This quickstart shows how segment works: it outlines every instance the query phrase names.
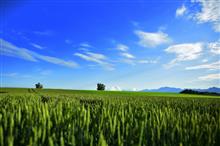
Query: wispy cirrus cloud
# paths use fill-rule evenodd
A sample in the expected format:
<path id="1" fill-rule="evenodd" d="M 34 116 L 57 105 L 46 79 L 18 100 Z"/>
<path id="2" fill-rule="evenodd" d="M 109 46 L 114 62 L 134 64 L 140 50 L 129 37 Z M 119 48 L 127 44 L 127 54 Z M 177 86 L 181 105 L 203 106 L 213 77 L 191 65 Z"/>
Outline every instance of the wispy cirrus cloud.
<path id="1" fill-rule="evenodd" d="M 122 44 L 118 44 L 115 49 L 121 51 L 125 52 L 129 50 L 129 47 L 126 45 Z"/>
<path id="2" fill-rule="evenodd" d="M 164 66 L 167 68 L 169 68 L 175 65 L 175 64 L 179 62 L 186 61 L 194 60 L 198 58 L 199 58 L 202 53 L 203 49 L 203 44 L 201 43 L 184 43 L 186 44 L 181 44 L 173 45 L 169 46 L 166 50 L 165 48 L 165 52 L 174 54 L 177 56 L 166 65 Z"/>
<path id="3" fill-rule="evenodd" d="M 168 35 L 168 34 L 161 32 L 163 31 L 153 32 L 146 32 L 141 30 L 137 30 L 136 29 L 135 34 L 138 36 L 139 40 L 138 44 L 143 47 L 152 47 L 152 48 L 163 44 L 167 44 L 167 43 L 171 42 L 171 40 Z"/>
<path id="4" fill-rule="evenodd" d="M 80 44 L 80 47 L 89 48 L 93 48 L 93 46 L 86 42 L 84 42 Z"/>
<path id="5" fill-rule="evenodd" d="M 37 60 L 32 54 L 33 52 L 24 48 L 21 48 L 14 45 L 9 42 L 6 41 L 2 39 L 0 39 L 1 47 L 0 46 L 1 54 L 2 55 L 8 56 L 24 59 L 30 61 L 37 62 Z"/>
<path id="6" fill-rule="evenodd" d="M 178 17 L 184 15 L 186 13 L 187 9 L 185 6 L 185 5 L 180 6 L 182 7 L 177 8 L 176 13 L 176 17 Z"/>
<path id="7" fill-rule="evenodd" d="M 203 76 L 198 77 L 199 80 L 208 81 L 216 80 L 220 80 L 220 73 L 215 73 L 217 74 L 210 74 Z"/>
<path id="8" fill-rule="evenodd" d="M 30 43 L 30 45 L 38 49 L 43 49 L 46 48 L 40 45 L 35 43 Z"/>
<path id="9" fill-rule="evenodd" d="M 117 62 L 121 63 L 125 63 L 133 66 L 136 65 L 136 61 L 132 59 L 126 58 L 122 58 Z"/>
<path id="10" fill-rule="evenodd" d="M 129 53 L 129 46 L 128 46 L 124 44 L 120 44 L 122 43 L 118 44 L 116 44 L 118 45 L 114 48 L 119 51 L 119 54 L 121 57 L 118 62 L 123 63 L 129 64 L 131 65 L 135 65 L 135 61 L 134 59 L 136 58 L 133 54 Z"/>
<path id="11" fill-rule="evenodd" d="M 134 59 L 135 57 L 135 56 L 127 52 L 123 52 L 125 53 L 120 53 L 120 55 L 128 59 Z"/>
<path id="12" fill-rule="evenodd" d="M 72 61 L 66 61 L 62 59 L 55 57 L 44 55 L 42 55 L 33 51 L 23 48 L 16 46 L 13 44 L 9 42 L 2 39 L 0 39 L 1 46 L 0 49 L 2 55 L 14 57 L 23 59 L 29 61 L 36 62 L 40 60 L 54 64 L 55 64 L 67 67 L 74 68 L 78 66 L 78 64 L 76 62 Z"/>
<path id="13" fill-rule="evenodd" d="M 150 59 L 140 60 L 136 61 L 140 64 L 154 64 L 158 63 L 158 62 L 160 58 L 159 57 L 155 59 Z"/>
<path id="14" fill-rule="evenodd" d="M 94 58 L 96 58 L 98 60 L 106 60 L 108 58 L 104 55 L 99 53 L 87 52 L 87 54 Z"/>
<path id="15" fill-rule="evenodd" d="M 192 0 L 193 3 L 196 3 L 200 5 L 201 7 L 201 9 L 200 9 L 194 13 L 193 14 L 193 19 L 197 21 L 199 23 L 211 23 L 213 27 L 213 28 L 216 32 L 220 32 L 220 1 L 218 0 Z"/>
<path id="16" fill-rule="evenodd" d="M 216 61 L 216 62 L 204 64 L 193 66 L 187 67 L 184 69 L 188 70 L 192 70 L 203 69 L 216 70 L 220 70 L 220 61 Z"/>
<path id="17" fill-rule="evenodd" d="M 216 42 L 212 42 L 208 44 L 208 48 L 209 48 L 211 53 L 218 55 L 220 54 L 220 40 Z"/>
<path id="18" fill-rule="evenodd" d="M 81 47 L 77 49 L 80 51 L 89 52 L 89 49 L 87 48 Z"/>
<path id="19" fill-rule="evenodd" d="M 83 53 L 85 54 L 81 53 L 76 53 L 73 55 L 80 57 L 80 58 L 85 60 L 87 61 L 94 62 L 98 64 L 104 68 L 108 70 L 114 70 L 114 69 L 113 65 L 107 62 L 107 57 L 105 55 L 98 53 L 88 52 Z"/>

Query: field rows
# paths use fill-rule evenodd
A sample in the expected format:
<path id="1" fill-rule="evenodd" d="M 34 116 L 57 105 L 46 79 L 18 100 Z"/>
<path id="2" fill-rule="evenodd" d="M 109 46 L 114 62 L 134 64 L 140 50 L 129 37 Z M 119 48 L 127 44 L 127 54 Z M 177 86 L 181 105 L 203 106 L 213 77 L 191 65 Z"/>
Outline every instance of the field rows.
<path id="1" fill-rule="evenodd" d="M 79 94 L 66 95 L 64 94 L 57 95 L 47 94 L 50 98 L 42 97 L 43 94 L 29 93 L 24 95 L 8 94 L 1 94 L 0 99 L 0 146 L 25 145 L 58 145 L 56 146 L 71 145 L 81 146 L 88 145 L 105 145 L 120 146 L 124 145 L 157 146 L 159 145 L 164 146 L 220 146 L 220 99 L 204 99 L 174 98 L 152 97 L 121 97 L 117 96 L 113 97 L 102 97 L 99 95 L 92 94 L 89 96 L 83 96 Z"/>

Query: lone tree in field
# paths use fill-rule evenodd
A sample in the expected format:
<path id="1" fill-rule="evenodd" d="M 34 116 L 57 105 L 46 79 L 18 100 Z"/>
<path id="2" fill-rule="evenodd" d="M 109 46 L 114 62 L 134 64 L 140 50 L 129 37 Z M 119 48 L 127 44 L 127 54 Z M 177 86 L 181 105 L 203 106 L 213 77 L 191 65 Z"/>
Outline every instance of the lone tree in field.
<path id="1" fill-rule="evenodd" d="M 39 83 L 35 84 L 35 87 L 38 89 L 42 89 L 43 87 L 43 85 Z"/>
<path id="2" fill-rule="evenodd" d="M 97 86 L 97 90 L 105 90 L 105 85 L 101 83 L 98 83 Z"/>

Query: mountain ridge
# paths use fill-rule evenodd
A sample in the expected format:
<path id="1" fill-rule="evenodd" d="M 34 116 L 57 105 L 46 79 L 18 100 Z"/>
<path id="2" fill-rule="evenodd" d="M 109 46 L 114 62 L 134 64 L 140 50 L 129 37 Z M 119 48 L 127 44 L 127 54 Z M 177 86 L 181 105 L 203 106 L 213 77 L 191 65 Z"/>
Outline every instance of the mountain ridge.
<path id="1" fill-rule="evenodd" d="M 140 91 L 145 92 L 169 92 L 178 93 L 182 91 L 183 89 L 184 91 L 184 89 L 175 87 L 161 87 L 157 89 L 144 89 Z M 203 92 L 211 92 L 220 93 L 220 88 L 216 87 L 211 87 L 206 89 L 202 89 L 196 88 L 198 89 L 191 89 L 193 90 Z M 189 88 L 184 88 L 187 89 Z"/>

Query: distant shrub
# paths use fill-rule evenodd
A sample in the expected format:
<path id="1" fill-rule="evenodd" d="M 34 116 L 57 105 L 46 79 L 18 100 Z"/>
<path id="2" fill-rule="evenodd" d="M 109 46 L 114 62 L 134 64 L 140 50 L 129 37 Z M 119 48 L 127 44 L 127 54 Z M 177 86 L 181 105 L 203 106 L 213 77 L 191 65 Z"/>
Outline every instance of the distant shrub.
<path id="1" fill-rule="evenodd" d="M 179 93 L 192 94 L 199 94 L 199 92 L 191 89 L 186 89 L 182 91 Z"/>
<path id="2" fill-rule="evenodd" d="M 42 89 L 43 87 L 43 85 L 39 83 L 35 84 L 35 87 L 38 89 Z"/>
<path id="3" fill-rule="evenodd" d="M 97 86 L 97 90 L 105 90 L 105 85 L 101 83 L 98 83 Z"/>
<path id="4" fill-rule="evenodd" d="M 186 89 L 182 91 L 179 93 L 184 94 L 193 94 L 206 95 L 215 95 L 219 96 L 220 94 L 219 93 L 211 92 L 202 92 L 190 89 Z"/>

